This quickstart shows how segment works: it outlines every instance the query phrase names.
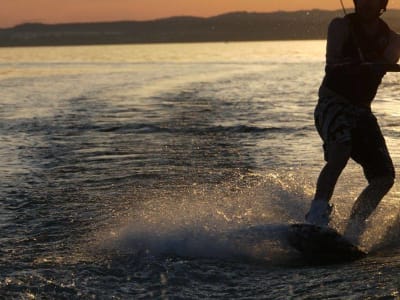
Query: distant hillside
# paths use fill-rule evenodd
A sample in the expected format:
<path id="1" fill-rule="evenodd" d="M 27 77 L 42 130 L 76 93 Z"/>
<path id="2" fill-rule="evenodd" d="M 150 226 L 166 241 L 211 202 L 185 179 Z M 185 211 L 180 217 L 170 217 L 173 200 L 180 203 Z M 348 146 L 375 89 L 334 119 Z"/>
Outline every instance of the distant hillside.
<path id="1" fill-rule="evenodd" d="M 313 10 L 311 11 L 261 13 L 236 12 L 208 18 L 190 17 L 175 17 L 150 21 L 136 21 L 97 23 L 83 23 L 50 25 L 42 24 L 24 24 L 12 28 L 0 30 L 0 46 L 23 46 L 114 44 L 145 43 L 199 42 L 226 41 L 290 40 L 311 39 L 325 39 L 327 26 L 332 18 L 343 15 L 341 11 L 329 11 Z M 385 18 L 396 31 L 400 31 L 400 10 L 386 12 Z"/>

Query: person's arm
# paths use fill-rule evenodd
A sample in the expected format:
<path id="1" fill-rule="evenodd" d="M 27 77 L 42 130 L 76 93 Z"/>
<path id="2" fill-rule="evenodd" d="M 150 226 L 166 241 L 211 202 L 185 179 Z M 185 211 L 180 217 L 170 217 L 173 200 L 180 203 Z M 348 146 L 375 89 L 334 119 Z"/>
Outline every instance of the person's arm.
<path id="1" fill-rule="evenodd" d="M 335 71 L 346 72 L 347 74 L 356 76 L 360 74 L 366 68 L 361 63 L 361 57 L 357 58 L 345 56 L 344 51 L 344 46 L 350 35 L 352 35 L 349 20 L 342 18 L 335 18 L 330 24 L 328 30 L 327 46 L 326 61 L 326 70 Z"/>
<path id="2" fill-rule="evenodd" d="M 326 57 L 326 61 L 327 65 L 333 67 L 337 65 L 352 63 L 354 62 L 353 59 L 344 56 L 343 49 L 345 43 L 348 39 L 350 34 L 349 21 L 343 18 L 337 18 L 332 20 L 328 28 L 327 46 Z"/>
<path id="3" fill-rule="evenodd" d="M 386 61 L 391 64 L 395 64 L 399 61 L 400 55 L 400 35 L 396 33 L 392 31 L 391 30 L 389 40 L 389 44 L 385 51 L 384 56 Z"/>
<path id="4" fill-rule="evenodd" d="M 379 72 L 400 72 L 400 65 L 397 64 L 399 60 L 400 56 L 400 35 L 394 32 L 395 31 L 390 31 L 389 41 L 388 45 L 385 50 L 382 61 L 381 62 L 362 64 L 367 65 L 373 70 Z"/>
<path id="5" fill-rule="evenodd" d="M 359 58 L 346 57 L 343 52 L 343 48 L 345 43 L 351 34 L 351 25 L 348 20 L 341 18 L 335 18 L 330 24 L 328 30 L 326 65 L 327 70 L 346 72 L 347 74 L 356 76 L 363 72 L 369 71 L 376 72 L 400 72 L 400 66 L 395 65 L 400 57 L 400 36 L 391 30 L 389 45 L 386 50 L 384 56 L 386 61 L 379 63 L 363 62 L 362 60 L 361 53 Z"/>

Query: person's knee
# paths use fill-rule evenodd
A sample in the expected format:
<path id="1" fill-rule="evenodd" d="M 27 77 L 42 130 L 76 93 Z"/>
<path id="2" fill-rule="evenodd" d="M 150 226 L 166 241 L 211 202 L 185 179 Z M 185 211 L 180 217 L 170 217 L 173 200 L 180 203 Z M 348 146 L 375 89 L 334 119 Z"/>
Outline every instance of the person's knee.
<path id="1" fill-rule="evenodd" d="M 391 189 L 394 184 L 395 180 L 394 176 L 380 176 L 382 177 L 377 177 L 372 179 L 370 183 L 372 185 L 381 190 L 388 191 Z"/>
<path id="2" fill-rule="evenodd" d="M 350 143 L 346 142 L 347 143 L 333 143 L 328 146 L 328 150 L 327 163 L 332 169 L 336 169 L 340 170 L 344 169 L 347 164 L 348 160 L 350 159 L 352 147 Z"/>

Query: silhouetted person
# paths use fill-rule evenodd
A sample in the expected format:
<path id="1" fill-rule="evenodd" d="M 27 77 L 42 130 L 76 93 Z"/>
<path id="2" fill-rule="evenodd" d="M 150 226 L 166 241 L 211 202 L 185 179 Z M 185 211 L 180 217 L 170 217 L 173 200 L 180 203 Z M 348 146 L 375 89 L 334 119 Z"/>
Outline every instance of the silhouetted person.
<path id="1" fill-rule="evenodd" d="M 389 0 L 354 0 L 355 12 L 344 17 L 334 19 L 329 26 L 327 44 L 326 67 L 326 73 L 319 91 L 319 100 L 315 110 L 315 123 L 319 134 L 322 138 L 326 163 L 319 176 L 315 196 L 309 211 L 306 216 L 306 222 L 322 226 L 328 226 L 332 208 L 329 204 L 338 178 L 350 158 L 354 160 L 362 166 L 368 185 L 359 196 L 352 209 L 350 219 L 345 234 L 355 240 L 363 233 L 365 222 L 392 186 L 395 178 L 395 170 L 384 139 L 376 118 L 371 110 L 371 105 L 382 79 L 386 73 L 384 69 L 377 67 L 377 63 L 395 64 L 400 56 L 400 36 L 393 32 L 380 17 L 386 9 Z"/>

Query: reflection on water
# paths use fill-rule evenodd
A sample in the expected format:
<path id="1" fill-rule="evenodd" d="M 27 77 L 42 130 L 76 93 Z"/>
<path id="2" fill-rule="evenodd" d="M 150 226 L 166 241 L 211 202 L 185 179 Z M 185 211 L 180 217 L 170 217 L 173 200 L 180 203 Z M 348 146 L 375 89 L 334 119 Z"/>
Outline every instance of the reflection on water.
<path id="1" fill-rule="evenodd" d="M 315 62 L 324 60 L 324 41 L 284 41 L 275 42 L 250 42 L 208 43 L 164 44 L 122 45 L 80 46 L 58 47 L 40 47 L 0 48 L 0 63 L 58 63 L 63 62 L 68 64 L 73 63 L 150 63 L 180 63 L 184 62 L 193 63 L 221 62 L 226 63 L 256 62 Z"/>

